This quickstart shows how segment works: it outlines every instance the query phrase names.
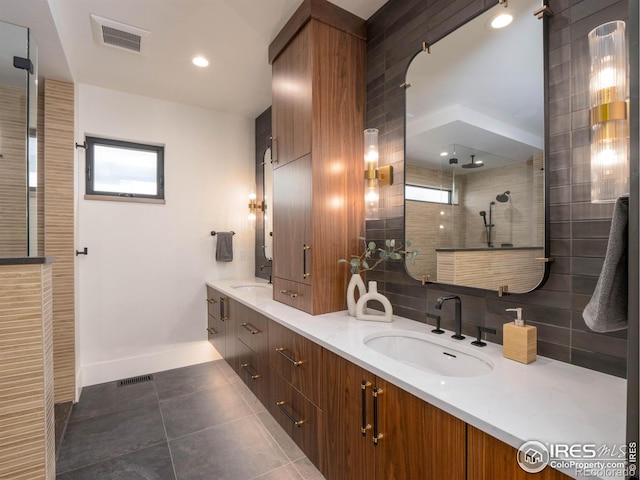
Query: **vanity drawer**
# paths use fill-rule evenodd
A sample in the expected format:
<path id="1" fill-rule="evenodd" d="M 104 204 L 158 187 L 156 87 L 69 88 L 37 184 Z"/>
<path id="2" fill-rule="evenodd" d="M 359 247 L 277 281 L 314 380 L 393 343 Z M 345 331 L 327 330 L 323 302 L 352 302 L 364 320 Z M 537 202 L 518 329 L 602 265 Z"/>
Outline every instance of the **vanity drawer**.
<path id="1" fill-rule="evenodd" d="M 237 337 L 248 347 L 259 356 L 263 359 L 268 361 L 268 325 L 271 320 L 264 316 L 244 305 L 238 303 L 234 312 L 238 320 L 237 329 Z"/>
<path id="2" fill-rule="evenodd" d="M 208 320 L 207 328 L 207 332 L 208 340 L 223 358 L 227 357 L 226 356 L 225 341 L 225 324 L 216 317 L 210 314 L 206 316 Z"/>
<path id="3" fill-rule="evenodd" d="M 241 341 L 238 341 L 237 344 L 239 367 L 238 373 L 240 377 L 262 404 L 268 407 L 270 403 L 269 397 L 270 393 L 269 380 L 270 382 L 270 370 L 268 364 L 263 360 L 253 351 Z"/>
<path id="4" fill-rule="evenodd" d="M 320 445 L 322 445 L 322 411 L 275 372 L 272 372 L 271 385 L 271 402 L 269 406 L 270 413 L 312 462 L 320 469 Z"/>
<path id="5" fill-rule="evenodd" d="M 319 406 L 321 391 L 322 347 L 294 332 L 273 321 L 269 321 L 269 364 L 280 375 L 314 403 Z"/>
<path id="6" fill-rule="evenodd" d="M 279 278 L 273 278 L 273 298 L 275 300 L 311 314 L 312 306 L 312 286 Z"/>

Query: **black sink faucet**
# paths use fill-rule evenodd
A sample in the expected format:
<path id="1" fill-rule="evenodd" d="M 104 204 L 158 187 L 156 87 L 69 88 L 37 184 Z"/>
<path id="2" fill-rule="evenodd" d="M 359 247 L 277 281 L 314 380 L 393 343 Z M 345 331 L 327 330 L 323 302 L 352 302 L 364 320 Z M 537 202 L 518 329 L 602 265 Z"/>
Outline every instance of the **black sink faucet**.
<path id="1" fill-rule="evenodd" d="M 461 300 L 459 296 L 453 295 L 448 296 L 440 297 L 436 300 L 435 307 L 436 309 L 441 310 L 444 302 L 448 300 L 455 300 L 455 317 L 456 331 L 452 338 L 456 339 L 461 340 L 465 338 L 461 333 L 462 324 L 461 311 Z"/>
<path id="2" fill-rule="evenodd" d="M 264 265 L 262 265 L 258 268 L 260 268 L 260 271 L 262 271 L 266 268 L 270 268 L 272 273 L 272 264 L 270 259 L 269 262 L 271 263 Z M 269 279 L 268 283 L 271 284 L 272 284 L 272 274 L 271 272 L 269 275 Z"/>

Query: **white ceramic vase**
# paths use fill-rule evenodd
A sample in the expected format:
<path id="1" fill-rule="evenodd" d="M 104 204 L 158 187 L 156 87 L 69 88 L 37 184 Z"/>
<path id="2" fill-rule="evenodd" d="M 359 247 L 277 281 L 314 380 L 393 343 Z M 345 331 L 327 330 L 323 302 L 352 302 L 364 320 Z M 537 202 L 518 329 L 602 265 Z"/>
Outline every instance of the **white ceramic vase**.
<path id="1" fill-rule="evenodd" d="M 353 274 L 348 284 L 347 291 L 347 302 L 348 310 L 350 315 L 356 317 L 356 305 L 357 301 L 355 297 L 355 292 L 357 287 L 359 298 L 361 298 L 367 292 L 366 287 L 362 278 L 359 273 Z"/>
<path id="2" fill-rule="evenodd" d="M 386 322 L 391 322 L 393 313 L 390 301 L 384 296 L 377 291 L 377 282 L 373 281 L 369 281 L 369 291 L 364 295 L 359 298 L 356 304 L 356 318 L 359 320 Z M 378 312 L 372 309 L 367 312 L 366 307 L 368 301 L 377 301 L 383 306 L 384 310 L 383 312 Z"/>

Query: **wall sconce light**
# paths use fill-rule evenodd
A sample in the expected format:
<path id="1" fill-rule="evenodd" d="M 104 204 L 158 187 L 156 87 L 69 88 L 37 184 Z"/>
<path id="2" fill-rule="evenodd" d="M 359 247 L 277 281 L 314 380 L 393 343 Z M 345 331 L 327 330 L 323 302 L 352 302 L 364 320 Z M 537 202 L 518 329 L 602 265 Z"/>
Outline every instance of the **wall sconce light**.
<path id="1" fill-rule="evenodd" d="M 264 210 L 263 201 L 257 201 L 256 189 L 255 184 L 252 184 L 250 189 L 248 206 L 249 210 L 249 215 L 248 217 L 250 221 L 256 221 L 256 212 L 263 212 Z"/>
<path id="2" fill-rule="evenodd" d="M 364 174 L 365 184 L 365 203 L 366 211 L 365 218 L 372 219 L 378 218 L 379 194 L 379 187 L 385 185 L 393 185 L 393 167 L 389 165 L 378 168 L 379 151 L 378 150 L 378 129 L 366 129 L 364 132 L 364 154 L 365 170 Z"/>
<path id="3" fill-rule="evenodd" d="M 629 179 L 627 77 L 627 61 L 625 37 L 625 23 L 621 21 L 612 21 L 596 27 L 588 35 L 589 51 L 591 59 L 591 66 L 589 87 L 591 138 L 591 203 L 614 202 L 620 196 L 629 192 Z"/>

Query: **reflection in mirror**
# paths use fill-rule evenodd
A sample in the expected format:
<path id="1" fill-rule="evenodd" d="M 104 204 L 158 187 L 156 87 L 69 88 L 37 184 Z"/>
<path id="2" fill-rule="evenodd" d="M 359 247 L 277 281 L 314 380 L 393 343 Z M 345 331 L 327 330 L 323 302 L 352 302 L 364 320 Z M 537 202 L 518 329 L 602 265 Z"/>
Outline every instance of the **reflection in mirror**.
<path id="1" fill-rule="evenodd" d="M 37 214 L 37 135 L 37 89 L 35 84 L 37 76 L 37 47 L 27 28 L 11 24 L 0 22 L 0 202 L 2 206 L 0 213 L 0 257 L 38 255 L 38 226 L 43 224 Z M 26 69 L 14 67 L 14 59 L 26 67 Z M 29 59 L 33 63 L 29 70 Z"/>
<path id="2" fill-rule="evenodd" d="M 539 6 L 539 0 L 510 2 L 508 8 L 498 5 L 479 16 L 432 46 L 431 53 L 422 52 L 415 57 L 408 70 L 406 80 L 411 86 L 407 91 L 405 194 L 405 236 L 420 252 L 413 264 L 406 263 L 408 274 L 435 282 L 495 290 L 506 287 L 511 292 L 527 292 L 535 288 L 544 276 L 544 263 L 536 259 L 545 257 L 544 180 L 544 105 L 543 22 L 531 14 Z M 514 20 L 504 28 L 496 29 L 491 26 L 492 20 L 501 13 L 510 13 Z"/>
<path id="3" fill-rule="evenodd" d="M 263 163 L 264 183 L 263 188 L 264 196 L 263 194 L 264 236 L 264 254 L 267 259 L 271 261 L 273 258 L 273 238 L 272 234 L 273 230 L 272 216 L 273 180 L 273 170 L 271 154 L 271 149 L 269 146 L 264 153 Z"/>

